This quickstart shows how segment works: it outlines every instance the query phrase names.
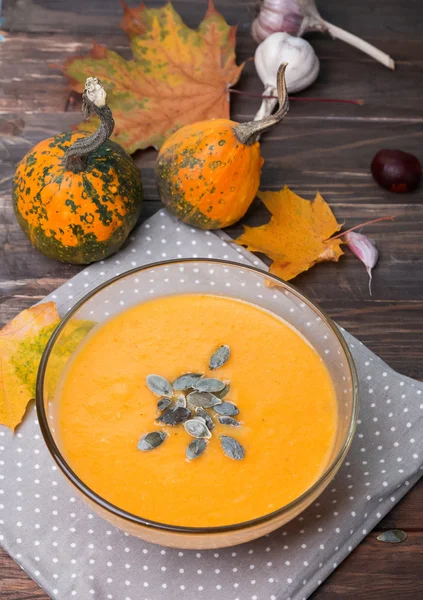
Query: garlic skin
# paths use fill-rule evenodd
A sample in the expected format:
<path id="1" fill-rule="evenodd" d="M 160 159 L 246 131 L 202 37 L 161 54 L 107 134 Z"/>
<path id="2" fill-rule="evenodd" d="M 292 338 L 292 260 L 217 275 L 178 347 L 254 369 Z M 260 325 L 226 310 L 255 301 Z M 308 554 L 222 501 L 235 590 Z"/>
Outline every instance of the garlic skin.
<path id="1" fill-rule="evenodd" d="M 369 277 L 369 292 L 372 296 L 371 286 L 372 278 L 372 270 L 378 260 L 378 251 L 373 241 L 363 234 L 354 232 L 349 232 L 345 234 L 344 239 L 350 249 L 365 266 Z"/>
<path id="2" fill-rule="evenodd" d="M 265 2 L 261 3 L 259 16 L 254 20 L 251 31 L 253 39 L 258 43 L 264 40 L 270 35 L 275 32 L 286 32 L 293 35 L 301 35 L 300 32 L 304 17 L 299 10 L 296 0 L 268 0 Z"/>
<path id="3" fill-rule="evenodd" d="M 276 32 L 266 38 L 256 49 L 254 60 L 257 72 L 264 85 L 263 96 L 276 96 L 276 74 L 281 63 L 288 63 L 285 74 L 288 93 L 294 93 L 300 91 L 310 86 L 318 76 L 320 68 L 319 60 L 312 47 L 307 41 L 302 38 L 295 37 L 285 32 Z M 254 120 L 259 120 L 271 114 L 277 102 L 277 98 L 265 98 Z"/>

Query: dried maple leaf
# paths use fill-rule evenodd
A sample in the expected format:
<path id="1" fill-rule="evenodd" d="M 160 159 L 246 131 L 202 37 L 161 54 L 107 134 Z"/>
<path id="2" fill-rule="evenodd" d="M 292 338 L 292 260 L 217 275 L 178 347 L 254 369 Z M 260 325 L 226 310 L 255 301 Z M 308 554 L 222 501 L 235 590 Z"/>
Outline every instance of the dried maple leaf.
<path id="1" fill-rule="evenodd" d="M 126 60 L 116 53 L 96 43 L 88 56 L 68 59 L 64 65 L 64 72 L 70 79 L 71 89 L 82 93 L 86 77 L 94 75 L 99 77 L 107 90 L 108 103 L 113 112 L 115 128 L 112 138 L 130 152 L 151 146 L 159 148 L 165 139 L 183 125 L 211 118 L 229 118 L 229 99 L 228 88 L 236 83 L 244 65 L 237 66 L 235 60 L 235 42 L 236 28 L 228 25 L 209 0 L 209 5 L 204 19 L 196 30 L 187 27 L 170 3 L 159 9 L 148 9 L 143 3 L 139 8 L 131 9 L 124 5 L 124 17 L 121 25 L 130 38 L 133 60 Z M 80 124 L 79 129 L 89 131 L 96 129 L 98 122 L 94 118 L 88 123 Z"/>
<path id="2" fill-rule="evenodd" d="M 42 353 L 52 333 L 60 319 L 54 302 L 47 302 L 25 310 L 19 314 L 0 331 L 0 423 L 14 430 L 21 420 L 25 412 L 28 402 L 34 397 L 36 376 Z"/>
<path id="3" fill-rule="evenodd" d="M 323 261 L 337 261 L 343 253 L 340 246 L 342 243 L 341 239 L 331 240 L 327 239 L 342 227 L 337 222 L 329 206 L 318 192 L 314 201 L 310 202 L 293 193 L 286 185 L 285 188 L 277 192 L 259 192 L 258 195 L 272 215 L 271 220 L 265 225 L 253 228 L 244 226 L 244 232 L 235 242 L 246 247 L 253 252 L 260 252 L 265 254 L 274 261 L 269 271 L 285 280 L 292 279 L 318 262 Z"/>

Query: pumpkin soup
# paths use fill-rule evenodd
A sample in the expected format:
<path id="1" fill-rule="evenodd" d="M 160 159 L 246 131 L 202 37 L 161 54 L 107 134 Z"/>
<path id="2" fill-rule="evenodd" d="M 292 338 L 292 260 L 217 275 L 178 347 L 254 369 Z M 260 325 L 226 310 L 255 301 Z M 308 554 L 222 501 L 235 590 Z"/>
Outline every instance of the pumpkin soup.
<path id="1" fill-rule="evenodd" d="M 302 494 L 316 481 L 328 464 L 336 430 L 337 415 L 335 393 L 331 379 L 321 358 L 299 333 L 275 315 L 245 302 L 213 295 L 191 294 L 163 297 L 137 305 L 94 329 L 71 361 L 59 391 L 59 422 L 62 450 L 72 469 L 95 492 L 119 508 L 147 519 L 173 525 L 208 527 L 234 524 L 259 517 L 282 507 Z"/>

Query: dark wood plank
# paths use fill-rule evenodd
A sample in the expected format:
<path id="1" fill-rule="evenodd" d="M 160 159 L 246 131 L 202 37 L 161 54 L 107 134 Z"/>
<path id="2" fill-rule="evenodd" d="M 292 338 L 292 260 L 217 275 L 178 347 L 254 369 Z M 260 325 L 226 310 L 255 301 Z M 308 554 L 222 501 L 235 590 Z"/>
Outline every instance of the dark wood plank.
<path id="1" fill-rule="evenodd" d="M 109 33 L 114 31 L 121 19 L 122 10 L 119 2 L 99 0 L 74 0 L 70 3 L 66 0 L 5 0 L 6 27 L 14 31 L 45 32 L 56 32 Z M 423 35 L 423 27 L 419 2 L 415 0 L 386 0 L 382 3 L 370 3 L 366 0 L 355 0 L 353 4 L 346 5 L 338 0 L 319 0 L 318 4 L 323 17 L 331 22 L 371 41 L 393 39 L 401 41 L 410 39 L 421 40 Z M 250 0 L 214 0 L 216 7 L 230 23 L 238 25 L 242 31 L 249 31 L 255 12 L 255 3 Z M 174 5 L 189 26 L 196 26 L 203 16 L 207 5 L 207 0 L 174 0 Z M 148 0 L 146 4 L 150 7 L 163 5 L 163 0 Z M 138 0 L 126 0 L 129 6 L 139 6 Z"/>
<path id="2" fill-rule="evenodd" d="M 423 509 L 423 479 L 421 479 L 414 487 L 381 521 L 375 529 L 378 531 L 390 529 L 401 528 L 408 532 L 415 531 L 421 532 L 423 529 L 422 521 Z"/>
<path id="3" fill-rule="evenodd" d="M 422 598 L 423 592 L 423 579 L 418 575 L 421 571 L 423 548 L 423 534 L 419 532 L 411 532 L 405 542 L 394 545 L 378 542 L 375 533 L 370 534 L 319 588 L 311 597 L 311 600 L 338 600 L 342 598 L 358 600 L 396 600 L 400 598 L 401 600 Z"/>
<path id="4" fill-rule="evenodd" d="M 422 72 L 423 58 L 423 44 L 413 40 L 383 42 L 383 49 L 395 56 L 398 62 L 396 71 L 392 72 L 358 51 L 340 42 L 315 34 L 312 41 L 321 63 L 319 79 L 309 88 L 297 96 L 364 100 L 364 106 L 328 103 L 292 102 L 290 120 L 300 120 L 304 125 L 319 119 L 326 119 L 328 128 L 337 125 L 337 119 L 370 120 L 382 123 L 388 135 L 391 126 L 412 118 L 416 127 L 423 122 L 419 88 L 413 76 Z M 0 91 L 0 111 L 28 111 L 63 112 L 67 97 L 67 81 L 58 67 L 69 57 L 86 54 L 92 46 L 93 36 L 76 33 L 57 34 L 5 33 L 6 38 L 2 45 L 2 85 Z M 111 33 L 95 33 L 95 40 L 106 45 L 128 59 L 131 55 L 128 39 L 122 30 L 116 29 Z M 250 119 L 259 108 L 260 99 L 243 97 L 233 94 L 231 100 L 232 116 L 240 120 Z M 262 84 L 255 72 L 253 63 L 248 61 L 236 89 L 250 93 L 262 93 Z M 239 63 L 253 56 L 255 47 L 248 32 L 240 31 L 237 38 L 237 56 Z"/>
<path id="5" fill-rule="evenodd" d="M 3 600 L 48 600 L 48 597 L 45 593 L 33 580 L 29 578 L 16 562 L 11 559 L 4 550 L 0 549 L 0 598 Z"/>
<path id="6" fill-rule="evenodd" d="M 6 18 L 5 28 L 15 32 L 21 31 L 32 32 L 64 33 L 68 32 L 90 34 L 98 32 L 104 34 L 113 33 L 119 25 L 122 17 L 122 10 L 121 3 L 101 0 L 91 0 L 87 3 L 80 0 L 74 0 L 70 3 L 65 0 L 6 0 L 4 10 Z M 247 28 L 251 21 L 254 11 L 251 4 L 248 0 L 238 0 L 234 2 L 228 2 L 216 0 L 215 4 L 218 10 L 224 13 L 227 20 L 233 23 L 240 23 L 242 28 Z M 203 17 L 207 7 L 207 0 L 176 0 L 175 7 L 189 26 L 197 26 Z M 164 2 L 160 0 L 148 0 L 148 7 L 156 7 L 163 6 Z M 128 0 L 127 5 L 132 6 L 138 6 L 141 2 Z"/>

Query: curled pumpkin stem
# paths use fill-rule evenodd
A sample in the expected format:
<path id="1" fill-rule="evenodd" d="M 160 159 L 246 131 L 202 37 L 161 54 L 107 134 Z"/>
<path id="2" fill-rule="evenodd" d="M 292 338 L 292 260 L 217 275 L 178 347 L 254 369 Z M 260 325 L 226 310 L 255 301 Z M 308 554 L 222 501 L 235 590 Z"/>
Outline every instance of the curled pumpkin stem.
<path id="1" fill-rule="evenodd" d="M 251 145 L 257 141 L 262 133 L 266 131 L 279 122 L 285 117 L 289 109 L 289 101 L 285 78 L 285 71 L 288 63 L 284 63 L 279 66 L 277 77 L 277 86 L 279 105 L 277 112 L 258 121 L 254 121 L 240 124 L 235 127 L 234 131 L 237 138 L 242 144 Z"/>
<path id="2" fill-rule="evenodd" d="M 98 128 L 92 135 L 79 139 L 73 143 L 67 151 L 65 157 L 65 168 L 75 173 L 84 171 L 86 167 L 88 155 L 98 149 L 102 144 L 108 140 L 112 133 L 114 128 L 114 122 L 111 110 L 106 103 L 106 91 L 98 78 L 90 77 L 86 80 L 84 91 L 82 95 L 82 112 L 87 120 L 93 112 L 100 118 L 100 124 Z"/>

